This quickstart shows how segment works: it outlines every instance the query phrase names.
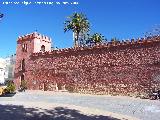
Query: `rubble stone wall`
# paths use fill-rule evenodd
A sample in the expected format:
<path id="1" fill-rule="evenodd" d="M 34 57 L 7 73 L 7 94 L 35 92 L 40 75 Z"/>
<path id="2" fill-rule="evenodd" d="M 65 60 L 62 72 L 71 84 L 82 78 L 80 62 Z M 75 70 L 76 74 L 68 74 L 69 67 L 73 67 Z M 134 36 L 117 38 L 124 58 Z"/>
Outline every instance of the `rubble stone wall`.
<path id="1" fill-rule="evenodd" d="M 95 94 L 130 95 L 137 95 L 149 92 L 154 89 L 160 89 L 160 41 L 159 36 L 158 38 L 150 39 L 141 41 L 120 43 L 110 43 L 103 45 L 97 45 L 89 48 L 85 47 L 64 49 L 62 50 L 53 50 L 52 52 L 40 53 L 33 53 L 26 62 L 25 78 L 27 81 L 29 90 L 31 89 L 56 90 L 56 86 L 60 89 L 66 88 L 68 90 L 76 92 L 85 93 Z"/>
<path id="2" fill-rule="evenodd" d="M 21 56 L 17 56 L 17 60 L 15 74 L 15 81 L 17 85 L 20 85 L 20 77 L 23 73 L 27 81 L 28 89 L 33 89 L 49 90 L 53 91 L 59 89 L 66 89 L 70 91 L 83 93 L 96 94 L 126 95 L 135 96 L 142 94 L 147 93 L 153 90 L 160 89 L 160 37 L 154 37 L 141 40 L 121 42 L 115 42 L 104 44 L 97 45 L 90 47 L 67 48 L 67 49 L 52 50 L 51 52 L 39 53 L 24 54 Z M 23 71 L 20 70 L 20 66 L 18 64 L 22 58 L 25 58 L 25 70 Z"/>

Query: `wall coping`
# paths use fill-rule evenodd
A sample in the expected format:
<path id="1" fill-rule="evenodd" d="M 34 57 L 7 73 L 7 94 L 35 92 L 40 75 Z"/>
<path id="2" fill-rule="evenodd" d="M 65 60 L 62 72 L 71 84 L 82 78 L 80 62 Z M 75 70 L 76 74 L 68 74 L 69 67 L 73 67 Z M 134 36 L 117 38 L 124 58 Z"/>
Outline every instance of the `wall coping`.
<path id="1" fill-rule="evenodd" d="M 110 42 L 98 44 L 91 46 L 78 47 L 74 48 L 67 48 L 54 50 L 50 51 L 42 52 L 32 53 L 32 55 L 30 56 L 35 57 L 42 56 L 51 55 L 60 54 L 73 52 L 82 51 L 88 50 L 99 49 L 108 48 L 106 49 L 112 48 L 116 48 L 114 49 L 125 46 L 128 47 L 139 46 L 137 45 L 145 46 L 150 44 L 150 45 L 154 43 L 158 43 L 156 42 L 160 43 L 160 36 L 154 36 L 152 37 L 142 38 L 134 39 L 118 42 Z"/>

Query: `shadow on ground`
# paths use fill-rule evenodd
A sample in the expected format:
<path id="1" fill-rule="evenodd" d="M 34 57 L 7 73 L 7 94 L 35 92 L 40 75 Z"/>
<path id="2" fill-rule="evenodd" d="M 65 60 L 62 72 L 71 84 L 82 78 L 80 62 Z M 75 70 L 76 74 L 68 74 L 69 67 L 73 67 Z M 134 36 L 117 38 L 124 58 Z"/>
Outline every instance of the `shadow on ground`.
<path id="1" fill-rule="evenodd" d="M 99 115 L 101 116 L 89 115 L 85 115 L 76 110 L 72 109 L 70 109 L 62 107 L 57 107 L 51 110 L 44 109 L 38 108 L 24 108 L 23 106 L 11 105 L 0 105 L 0 120 L 118 120 L 120 119 L 109 117 L 110 116 L 105 116 Z"/>
<path id="2" fill-rule="evenodd" d="M 0 95 L 0 97 L 12 97 L 17 94 L 15 93 L 7 93 L 9 94 Z"/>

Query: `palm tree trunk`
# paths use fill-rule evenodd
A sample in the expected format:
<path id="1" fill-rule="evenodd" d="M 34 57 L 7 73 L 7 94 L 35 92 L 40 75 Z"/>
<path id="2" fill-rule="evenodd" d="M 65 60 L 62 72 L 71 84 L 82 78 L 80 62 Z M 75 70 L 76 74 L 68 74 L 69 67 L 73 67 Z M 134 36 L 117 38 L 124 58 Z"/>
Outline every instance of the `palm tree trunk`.
<path id="1" fill-rule="evenodd" d="M 78 47 L 78 43 L 79 33 L 73 33 L 74 35 L 74 46 L 75 48 Z"/>
<path id="2" fill-rule="evenodd" d="M 75 32 L 73 32 L 73 44 L 74 48 L 75 46 L 76 41 L 75 43 L 76 39 L 75 35 L 76 37 Z"/>
<path id="3" fill-rule="evenodd" d="M 79 32 L 77 32 L 77 36 L 76 43 L 76 47 L 80 46 L 79 45 L 78 43 L 79 41 Z"/>

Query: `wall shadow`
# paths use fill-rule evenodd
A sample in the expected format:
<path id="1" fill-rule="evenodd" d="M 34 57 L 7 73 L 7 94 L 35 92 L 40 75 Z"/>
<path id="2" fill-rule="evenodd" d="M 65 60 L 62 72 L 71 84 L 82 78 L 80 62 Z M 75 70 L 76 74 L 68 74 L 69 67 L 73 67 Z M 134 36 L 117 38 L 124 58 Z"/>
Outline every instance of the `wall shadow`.
<path id="1" fill-rule="evenodd" d="M 121 120 L 119 119 L 108 116 L 104 116 L 100 115 L 99 116 L 91 115 L 85 115 L 76 110 L 72 109 L 70 109 L 63 107 L 57 107 L 51 110 L 44 109 L 38 108 L 24 108 L 23 106 L 13 105 L 0 105 L 0 120 Z"/>

